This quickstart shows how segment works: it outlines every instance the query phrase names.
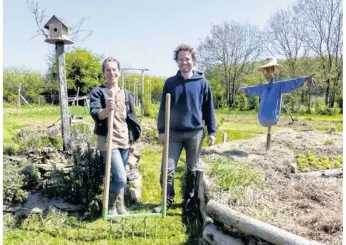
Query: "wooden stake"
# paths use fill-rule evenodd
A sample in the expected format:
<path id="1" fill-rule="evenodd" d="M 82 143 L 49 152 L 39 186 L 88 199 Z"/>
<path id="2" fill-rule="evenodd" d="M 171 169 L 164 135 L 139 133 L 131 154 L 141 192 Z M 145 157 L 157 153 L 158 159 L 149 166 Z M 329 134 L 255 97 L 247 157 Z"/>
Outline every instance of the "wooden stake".
<path id="1" fill-rule="evenodd" d="M 32 107 L 22 95 L 20 95 L 20 96 L 28 106 Z"/>
<path id="2" fill-rule="evenodd" d="M 78 99 L 79 95 L 79 89 L 81 88 L 78 87 L 76 96 L 75 100 L 76 98 L 76 102 L 75 105 L 78 106 L 79 104 L 79 97 Z"/>
<path id="3" fill-rule="evenodd" d="M 271 135 L 271 126 L 269 126 L 268 129 L 267 137 L 266 146 L 266 150 L 268 151 L 270 147 Z"/>
<path id="4" fill-rule="evenodd" d="M 226 143 L 227 141 L 227 132 L 224 132 L 223 135 L 223 143 Z"/>
<path id="5" fill-rule="evenodd" d="M 142 98 L 141 103 L 142 101 L 141 105 L 142 109 L 141 111 L 143 116 L 145 113 L 145 105 L 144 90 L 144 70 L 142 70 L 141 77 L 141 90 Z"/>
<path id="6" fill-rule="evenodd" d="M 114 110 L 111 110 L 108 116 L 108 127 L 107 142 L 106 163 L 105 169 L 104 188 L 103 204 L 102 215 L 102 219 L 105 220 L 108 212 L 109 193 L 110 181 L 110 176 L 111 160 L 112 148 L 113 128 L 114 114 Z M 114 88 L 113 86 L 109 92 L 109 97 L 113 98 L 115 94 L 114 92 Z"/>

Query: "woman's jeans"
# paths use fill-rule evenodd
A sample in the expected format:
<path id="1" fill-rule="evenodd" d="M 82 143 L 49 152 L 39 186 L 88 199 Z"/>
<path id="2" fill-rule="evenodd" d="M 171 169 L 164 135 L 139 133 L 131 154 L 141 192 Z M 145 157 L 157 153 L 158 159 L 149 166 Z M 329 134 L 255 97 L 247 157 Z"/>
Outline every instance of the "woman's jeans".
<path id="1" fill-rule="evenodd" d="M 127 176 L 126 172 L 125 167 L 127 163 L 129 155 L 129 149 L 125 149 L 115 148 L 117 149 L 112 149 L 111 160 L 111 177 L 112 177 L 110 181 L 110 193 L 118 194 L 122 188 L 124 188 L 125 185 L 127 181 Z M 101 151 L 101 156 L 102 154 L 103 160 L 103 161 L 105 167 L 107 152 L 105 151 Z"/>

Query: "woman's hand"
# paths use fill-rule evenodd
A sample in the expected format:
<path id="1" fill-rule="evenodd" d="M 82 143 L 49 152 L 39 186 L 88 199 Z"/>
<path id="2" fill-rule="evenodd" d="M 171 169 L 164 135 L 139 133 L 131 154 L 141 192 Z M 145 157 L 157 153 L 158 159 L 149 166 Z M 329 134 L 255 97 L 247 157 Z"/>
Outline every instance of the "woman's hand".
<path id="1" fill-rule="evenodd" d="M 106 102 L 106 106 L 105 111 L 106 109 L 108 113 L 112 110 L 116 109 L 115 108 L 115 103 L 113 98 L 108 98 Z"/>

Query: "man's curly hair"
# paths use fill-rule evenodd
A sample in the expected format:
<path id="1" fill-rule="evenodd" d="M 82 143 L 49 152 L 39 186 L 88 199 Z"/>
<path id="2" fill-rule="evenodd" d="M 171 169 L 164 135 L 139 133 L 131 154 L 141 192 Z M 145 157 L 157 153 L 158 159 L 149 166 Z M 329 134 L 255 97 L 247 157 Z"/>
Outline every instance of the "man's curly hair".
<path id="1" fill-rule="evenodd" d="M 193 60 L 193 62 L 196 62 L 196 53 L 193 47 L 187 44 L 182 44 L 178 45 L 176 49 L 175 48 L 173 58 L 177 63 L 178 57 L 178 55 L 180 51 L 189 51 Z"/>

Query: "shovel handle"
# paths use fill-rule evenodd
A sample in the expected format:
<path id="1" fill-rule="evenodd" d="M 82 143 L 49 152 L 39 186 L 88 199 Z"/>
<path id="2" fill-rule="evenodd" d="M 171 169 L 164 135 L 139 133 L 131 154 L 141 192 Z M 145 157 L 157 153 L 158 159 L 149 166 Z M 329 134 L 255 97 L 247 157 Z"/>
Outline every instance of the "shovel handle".
<path id="1" fill-rule="evenodd" d="M 103 204 L 102 215 L 102 219 L 105 220 L 107 215 L 108 209 L 109 196 L 110 178 L 111 158 L 112 149 L 113 129 L 114 114 L 114 110 L 111 110 L 108 116 L 108 129 L 107 142 L 106 161 L 105 168 L 104 189 Z M 109 92 L 110 97 L 114 97 L 114 87 L 112 87 Z"/>
<path id="2" fill-rule="evenodd" d="M 168 94 L 166 94 L 165 115 L 165 135 L 164 146 L 163 167 L 163 177 L 162 182 L 163 180 L 162 187 L 162 217 L 166 217 L 167 189 L 167 170 L 168 162 L 169 144 L 170 114 L 170 108 L 171 96 L 168 92 Z"/>

